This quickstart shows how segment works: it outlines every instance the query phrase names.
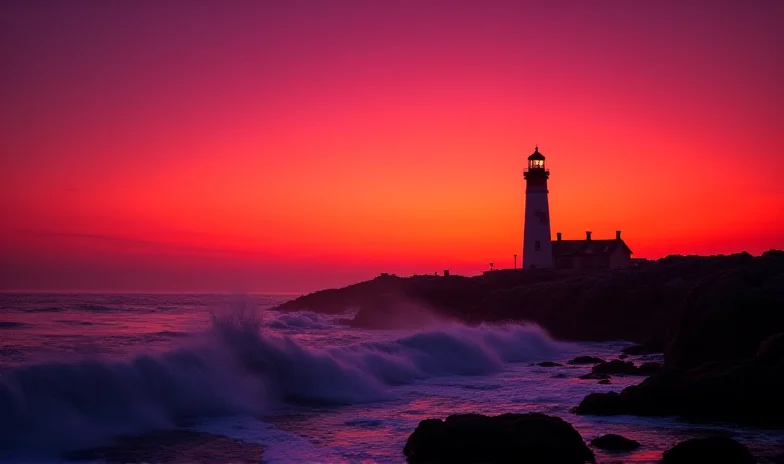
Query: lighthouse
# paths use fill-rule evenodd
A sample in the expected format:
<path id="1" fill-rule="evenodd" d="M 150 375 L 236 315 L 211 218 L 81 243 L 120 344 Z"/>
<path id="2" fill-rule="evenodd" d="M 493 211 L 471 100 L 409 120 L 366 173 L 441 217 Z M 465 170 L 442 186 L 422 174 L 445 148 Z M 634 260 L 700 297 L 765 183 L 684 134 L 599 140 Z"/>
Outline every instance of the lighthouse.
<path id="1" fill-rule="evenodd" d="M 553 262 L 547 181 L 550 173 L 545 166 L 545 158 L 538 150 L 538 144 L 533 154 L 528 157 L 528 164 L 524 174 L 526 185 L 526 198 L 525 202 L 523 248 L 523 269 L 545 269 L 553 267 Z"/>

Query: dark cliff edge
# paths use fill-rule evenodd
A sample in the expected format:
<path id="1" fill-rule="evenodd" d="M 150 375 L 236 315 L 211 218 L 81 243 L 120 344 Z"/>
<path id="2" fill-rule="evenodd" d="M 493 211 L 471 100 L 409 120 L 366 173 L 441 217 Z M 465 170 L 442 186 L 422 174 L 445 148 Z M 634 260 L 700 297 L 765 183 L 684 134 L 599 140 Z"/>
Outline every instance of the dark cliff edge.
<path id="1" fill-rule="evenodd" d="M 689 362 L 690 353 L 740 350 L 752 354 L 761 339 L 783 330 L 781 325 L 784 266 L 784 252 L 771 250 L 758 257 L 745 253 L 723 256 L 671 256 L 647 263 L 638 268 L 612 271 L 501 270 L 474 277 L 450 276 L 415 276 L 403 278 L 387 275 L 339 289 L 322 290 L 287 302 L 274 309 L 285 311 L 306 310 L 325 313 L 357 312 L 350 324 L 370 328 L 397 327 L 411 321 L 415 326 L 424 313 L 473 324 L 488 322 L 527 321 L 540 325 L 558 339 L 594 341 L 628 340 L 660 347 L 673 345 L 667 352 L 669 363 Z M 705 327 L 704 313 L 713 307 L 728 314 L 752 307 L 762 323 L 737 326 L 732 318 L 711 319 L 713 326 Z M 730 327 L 738 329 L 728 349 L 724 332 Z M 674 336 L 684 331 L 695 332 L 694 337 Z"/>
<path id="2" fill-rule="evenodd" d="M 637 385 L 628 387 L 619 393 L 594 393 L 587 396 L 574 411 L 579 414 L 600 415 L 629 414 L 647 416 L 679 416 L 698 421 L 729 421 L 769 427 L 784 427 L 784 402 L 781 397 L 784 386 L 784 251 L 770 251 L 760 257 L 704 276 L 687 296 L 676 313 L 664 350 L 664 369 Z"/>

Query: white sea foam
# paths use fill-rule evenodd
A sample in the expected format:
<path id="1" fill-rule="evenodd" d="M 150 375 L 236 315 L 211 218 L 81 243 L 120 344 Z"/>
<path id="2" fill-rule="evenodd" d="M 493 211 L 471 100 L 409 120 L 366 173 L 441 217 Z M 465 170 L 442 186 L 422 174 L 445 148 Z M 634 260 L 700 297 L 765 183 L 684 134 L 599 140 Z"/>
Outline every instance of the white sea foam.
<path id="1" fill-rule="evenodd" d="M 186 419 L 226 415 L 241 412 L 257 414 L 279 402 L 349 404 L 378 401 L 395 397 L 391 386 L 442 375 L 483 375 L 501 370 L 505 363 L 545 359 L 567 349 L 567 345 L 553 341 L 539 328 L 528 326 L 492 326 L 467 327 L 453 323 L 440 329 L 406 335 L 391 341 L 367 343 L 328 349 L 309 348 L 286 336 L 261 333 L 261 321 L 246 314 L 230 314 L 215 318 L 209 331 L 186 347 L 160 354 L 139 356 L 125 362 L 87 360 L 71 363 L 43 363 L 18 367 L 7 372 L 0 381 L 0 448 L 17 449 L 45 447 L 56 451 L 95 445 L 113 436 L 168 428 Z M 299 323 L 323 324 L 314 317 L 292 315 L 283 321 Z"/>

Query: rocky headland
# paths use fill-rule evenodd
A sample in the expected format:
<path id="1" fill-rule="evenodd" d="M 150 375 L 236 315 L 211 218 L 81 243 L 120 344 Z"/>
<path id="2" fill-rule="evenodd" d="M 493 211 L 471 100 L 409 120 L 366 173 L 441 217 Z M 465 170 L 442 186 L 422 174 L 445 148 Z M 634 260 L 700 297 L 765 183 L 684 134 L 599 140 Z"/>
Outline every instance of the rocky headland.
<path id="1" fill-rule="evenodd" d="M 318 291 L 284 303 L 277 310 L 306 310 L 324 313 L 355 311 L 354 318 L 346 321 L 350 325 L 368 328 L 392 328 L 425 325 L 435 317 L 458 320 L 470 324 L 487 322 L 526 321 L 538 324 L 558 339 L 581 341 L 628 340 L 643 344 L 637 350 L 661 352 L 667 343 L 674 343 L 667 351 L 670 362 L 681 364 L 704 358 L 707 353 L 731 353 L 739 350 L 752 355 L 760 339 L 781 331 L 784 270 L 784 252 L 772 250 L 758 257 L 745 253 L 723 256 L 671 256 L 644 264 L 638 268 L 608 271 L 500 270 L 473 277 L 424 275 L 408 277 L 386 275 L 342 288 Z M 705 319 L 711 311 L 725 312 L 750 308 L 758 317 L 749 327 L 736 326 L 732 320 L 710 319 L 715 326 L 705 326 Z M 699 332 L 696 337 L 672 336 L 674 330 L 679 333 Z M 734 333 L 728 345 L 722 335 L 730 328 Z"/>

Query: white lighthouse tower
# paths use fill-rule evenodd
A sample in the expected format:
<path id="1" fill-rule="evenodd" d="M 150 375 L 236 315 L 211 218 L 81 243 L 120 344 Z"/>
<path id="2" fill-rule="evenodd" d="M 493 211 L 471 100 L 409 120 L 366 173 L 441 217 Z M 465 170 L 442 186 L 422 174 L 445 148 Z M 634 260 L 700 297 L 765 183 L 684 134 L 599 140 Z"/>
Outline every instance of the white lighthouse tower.
<path id="1" fill-rule="evenodd" d="M 525 218 L 523 244 L 523 269 L 552 268 L 553 264 L 548 194 L 547 181 L 550 173 L 545 167 L 545 158 L 538 150 L 538 146 L 536 146 L 535 152 L 528 157 L 528 166 L 524 174 L 526 185 Z"/>

